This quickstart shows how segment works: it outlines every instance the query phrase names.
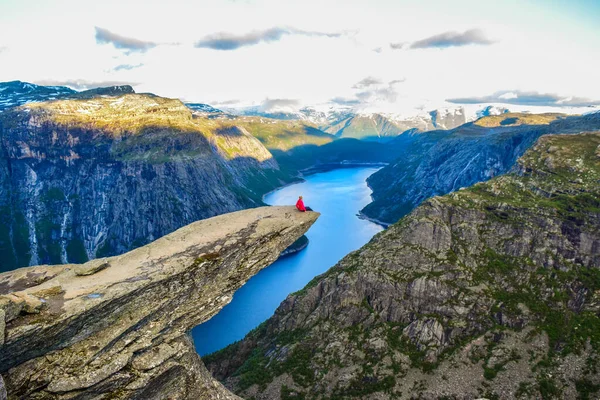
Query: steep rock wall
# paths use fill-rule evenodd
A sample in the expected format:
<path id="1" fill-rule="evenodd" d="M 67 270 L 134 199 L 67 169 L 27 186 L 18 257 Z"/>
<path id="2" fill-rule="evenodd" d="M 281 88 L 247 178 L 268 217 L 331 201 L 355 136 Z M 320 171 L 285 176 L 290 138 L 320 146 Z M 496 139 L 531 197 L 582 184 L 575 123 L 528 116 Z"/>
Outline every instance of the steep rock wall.
<path id="1" fill-rule="evenodd" d="M 222 399 L 236 398 L 210 377 L 195 350 L 188 333 L 191 328 L 207 320 L 229 302 L 234 292 L 259 270 L 276 260 L 280 252 L 305 233 L 319 215 L 313 212 L 299 213 L 292 207 L 263 207 L 224 215 L 193 223 L 150 244 L 119 256 L 95 260 L 82 264 L 28 267 L 0 275 L 0 370 L 11 398 L 62 399 L 84 399 L 105 396 L 115 399 Z"/>

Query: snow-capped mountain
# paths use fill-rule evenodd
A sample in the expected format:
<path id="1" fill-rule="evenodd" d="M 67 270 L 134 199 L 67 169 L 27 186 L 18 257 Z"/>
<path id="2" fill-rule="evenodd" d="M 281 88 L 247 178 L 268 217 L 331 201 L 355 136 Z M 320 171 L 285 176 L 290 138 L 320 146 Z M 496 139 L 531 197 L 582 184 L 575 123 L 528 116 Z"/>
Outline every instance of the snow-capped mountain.
<path id="1" fill-rule="evenodd" d="M 62 86 L 42 86 L 30 83 L 19 81 L 12 81 L 8 82 L 0 82 L 0 110 L 2 110 L 10 107 L 22 105 L 31 102 L 37 102 L 57 99 L 66 95 L 77 93 L 75 90 Z"/>
<path id="2" fill-rule="evenodd" d="M 133 87 L 127 85 L 104 87 L 91 89 L 80 92 L 64 86 L 44 86 L 26 82 L 18 81 L 12 81 L 8 82 L 0 82 L 0 111 L 5 109 L 22 105 L 34 102 L 39 102 L 70 98 L 88 98 L 98 96 L 114 96 L 129 93 L 134 93 Z"/>
<path id="3" fill-rule="evenodd" d="M 210 105 L 202 103 L 185 103 L 185 105 L 196 113 L 203 115 L 206 114 L 206 115 L 213 114 L 224 114 L 224 111 L 221 110 Z"/>
<path id="4" fill-rule="evenodd" d="M 436 129 L 451 129 L 476 118 L 469 118 L 463 107 L 436 109 L 429 111 L 416 110 L 406 114 L 397 114 L 354 110 L 350 107 L 322 106 L 309 106 L 294 110 L 273 110 L 265 111 L 259 106 L 227 110 L 237 115 L 254 116 L 260 116 L 268 118 L 287 120 L 300 120 L 309 123 L 326 132 L 338 137 L 345 137 L 383 140 L 394 137 L 404 132 L 413 130 L 424 131 Z"/>

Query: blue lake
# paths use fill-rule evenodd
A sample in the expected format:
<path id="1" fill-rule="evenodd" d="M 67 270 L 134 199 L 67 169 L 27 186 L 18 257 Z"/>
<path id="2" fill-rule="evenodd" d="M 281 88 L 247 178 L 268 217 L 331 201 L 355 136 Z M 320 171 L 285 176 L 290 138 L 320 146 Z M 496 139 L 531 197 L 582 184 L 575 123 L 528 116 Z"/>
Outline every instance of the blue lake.
<path id="1" fill-rule="evenodd" d="M 210 320 L 194 328 L 192 333 L 196 348 L 200 355 L 209 354 L 243 338 L 247 333 L 271 316 L 279 305 L 290 293 L 300 290 L 314 277 L 326 271 L 351 251 L 358 249 L 370 240 L 382 227 L 367 220 L 358 218 L 357 213 L 371 201 L 370 192 L 365 180 L 378 169 L 373 167 L 339 169 L 307 176 L 306 181 L 285 187 L 265 196 L 264 202 L 271 205 L 294 205 L 299 195 L 303 195 L 306 205 L 321 213 L 320 217 L 307 233 L 309 243 L 306 249 L 280 259 L 257 274 L 235 293 L 232 301 Z"/>

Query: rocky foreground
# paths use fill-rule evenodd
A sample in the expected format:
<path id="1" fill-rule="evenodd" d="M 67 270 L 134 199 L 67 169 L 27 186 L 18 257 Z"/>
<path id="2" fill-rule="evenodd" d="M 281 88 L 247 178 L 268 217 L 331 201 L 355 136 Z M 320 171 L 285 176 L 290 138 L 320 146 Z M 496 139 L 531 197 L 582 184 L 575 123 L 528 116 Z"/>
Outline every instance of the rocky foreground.
<path id="1" fill-rule="evenodd" d="M 196 222 L 145 246 L 119 256 L 95 260 L 82 264 L 28 267 L 0 275 L 0 370 L 10 398 L 57 399 L 228 399 L 236 398 L 211 377 L 196 352 L 188 333 L 191 328 L 209 319 L 231 300 L 232 294 L 254 274 L 277 259 L 281 252 L 306 232 L 320 214 L 312 212 L 300 213 L 293 207 L 263 207 L 224 215 Z"/>
<path id="2" fill-rule="evenodd" d="M 215 376 L 242 397 L 260 399 L 476 399 L 554 399 L 597 398 L 600 393 L 600 132 L 575 135 L 544 135 L 518 162 L 510 173 L 442 197 L 433 197 L 357 251 L 350 254 L 325 274 L 314 279 L 303 290 L 289 296 L 278 308 L 274 316 L 240 342 L 203 359 Z"/>

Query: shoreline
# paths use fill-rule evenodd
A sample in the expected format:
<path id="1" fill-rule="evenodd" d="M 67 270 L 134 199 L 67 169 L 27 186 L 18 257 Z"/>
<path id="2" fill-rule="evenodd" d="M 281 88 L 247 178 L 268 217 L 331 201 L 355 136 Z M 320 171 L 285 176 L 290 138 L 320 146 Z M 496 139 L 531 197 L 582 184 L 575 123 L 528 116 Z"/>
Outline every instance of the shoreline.
<path id="1" fill-rule="evenodd" d="M 303 176 L 308 176 L 317 173 L 323 172 L 327 172 L 331 170 L 344 168 L 367 167 L 384 167 L 390 164 L 389 163 L 377 162 L 357 162 L 344 160 L 344 161 L 333 163 L 318 164 L 298 171 Z"/>
<path id="2" fill-rule="evenodd" d="M 389 163 L 377 162 L 367 163 L 369 162 L 357 162 L 344 160 L 340 162 L 334 163 L 318 164 L 298 171 L 298 176 L 296 176 L 297 180 L 285 184 L 277 187 L 265 193 L 261 196 L 261 200 L 264 204 L 268 205 L 264 200 L 266 196 L 274 192 L 289 186 L 300 183 L 305 181 L 304 177 L 323 172 L 327 172 L 335 169 L 361 167 L 380 167 L 382 168 L 390 164 Z M 367 182 L 367 186 L 372 190 Z"/>
<path id="3" fill-rule="evenodd" d="M 358 218 L 360 219 L 367 220 L 371 222 L 381 226 L 385 229 L 386 229 L 393 224 L 392 223 L 388 223 L 378 220 L 374 218 L 369 217 L 361 211 L 359 211 L 357 215 Z"/>

